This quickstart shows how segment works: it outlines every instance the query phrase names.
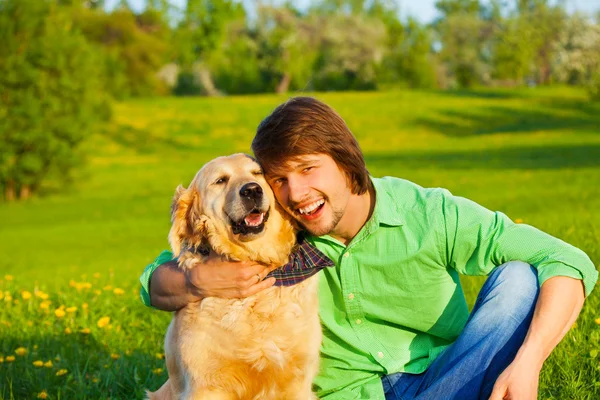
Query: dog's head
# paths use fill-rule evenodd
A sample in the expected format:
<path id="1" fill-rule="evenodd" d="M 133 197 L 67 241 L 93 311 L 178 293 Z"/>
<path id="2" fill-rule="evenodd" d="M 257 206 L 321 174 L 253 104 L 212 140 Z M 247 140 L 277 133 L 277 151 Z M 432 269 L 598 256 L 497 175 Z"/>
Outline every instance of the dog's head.
<path id="1" fill-rule="evenodd" d="M 295 242 L 295 234 L 290 217 L 285 214 L 276 202 L 272 191 L 264 178 L 261 168 L 253 158 L 244 154 L 235 154 L 230 156 L 217 158 L 204 165 L 196 175 L 187 189 L 181 186 L 177 187 L 172 206 L 172 227 L 168 237 L 175 256 L 185 251 L 193 251 L 203 246 L 208 245 L 219 254 L 227 255 L 235 259 L 260 261 L 267 263 L 287 262 L 288 255 Z"/>

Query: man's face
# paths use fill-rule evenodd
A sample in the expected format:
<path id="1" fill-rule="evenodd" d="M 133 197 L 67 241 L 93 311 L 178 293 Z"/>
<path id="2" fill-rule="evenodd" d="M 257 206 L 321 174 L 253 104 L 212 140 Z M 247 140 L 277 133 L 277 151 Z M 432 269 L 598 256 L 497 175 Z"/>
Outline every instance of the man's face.
<path id="1" fill-rule="evenodd" d="M 333 232 L 344 214 L 352 191 L 348 186 L 346 176 L 330 156 L 323 154 L 309 154 L 294 159 L 285 163 L 281 169 L 275 174 L 267 174 L 267 181 L 271 186 L 280 205 L 307 230 L 310 234 L 318 236 L 328 234 Z"/>

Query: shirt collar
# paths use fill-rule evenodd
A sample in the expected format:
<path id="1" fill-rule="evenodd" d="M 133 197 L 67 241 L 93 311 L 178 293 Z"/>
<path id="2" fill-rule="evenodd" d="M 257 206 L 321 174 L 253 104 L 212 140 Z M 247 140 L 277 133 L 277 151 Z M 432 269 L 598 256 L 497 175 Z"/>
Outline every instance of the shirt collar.
<path id="1" fill-rule="evenodd" d="M 371 220 L 372 220 L 379 224 L 384 224 L 390 226 L 399 226 L 403 225 L 403 221 L 401 217 L 400 211 L 396 204 L 397 200 L 392 197 L 391 193 L 386 190 L 385 178 L 370 178 L 374 186 L 376 194 L 376 203 Z"/>

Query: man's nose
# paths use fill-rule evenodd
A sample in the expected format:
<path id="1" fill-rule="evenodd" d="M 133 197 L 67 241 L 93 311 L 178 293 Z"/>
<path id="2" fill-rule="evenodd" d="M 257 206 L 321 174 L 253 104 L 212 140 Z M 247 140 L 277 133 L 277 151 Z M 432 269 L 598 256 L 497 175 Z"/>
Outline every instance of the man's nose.
<path id="1" fill-rule="evenodd" d="M 243 185 L 239 192 L 240 196 L 245 199 L 254 200 L 256 201 L 261 199 L 263 195 L 263 189 L 258 183 L 252 182 Z"/>
<path id="2" fill-rule="evenodd" d="M 306 199 L 308 192 L 308 187 L 301 179 L 297 179 L 293 178 L 292 179 L 288 178 L 288 197 L 291 203 L 298 203 Z"/>

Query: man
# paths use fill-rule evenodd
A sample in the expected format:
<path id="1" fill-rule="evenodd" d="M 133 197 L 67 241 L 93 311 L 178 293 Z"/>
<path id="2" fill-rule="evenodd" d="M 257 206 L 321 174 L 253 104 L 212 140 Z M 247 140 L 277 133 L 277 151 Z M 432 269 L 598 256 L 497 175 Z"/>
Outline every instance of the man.
<path id="1" fill-rule="evenodd" d="M 597 269 L 583 252 L 528 225 L 515 224 L 502 213 L 491 211 L 442 189 L 425 189 L 403 179 L 369 177 L 357 141 L 339 115 L 328 106 L 312 98 L 296 97 L 278 107 L 261 123 L 251 146 L 280 204 L 308 233 L 307 240 L 335 262 L 335 268 L 327 268 L 320 274 L 320 315 L 324 332 L 320 373 L 314 383 L 320 399 L 535 399 L 542 364 L 574 322 L 597 279 Z M 186 276 L 176 269 L 170 253 L 164 253 L 144 272 L 142 295 L 146 304 L 165 310 L 175 310 L 208 296 L 239 297 L 249 296 L 274 284 L 273 278 L 263 279 L 272 269 L 257 265 L 225 262 L 214 256 Z M 457 274 L 489 275 L 470 316 Z"/>

